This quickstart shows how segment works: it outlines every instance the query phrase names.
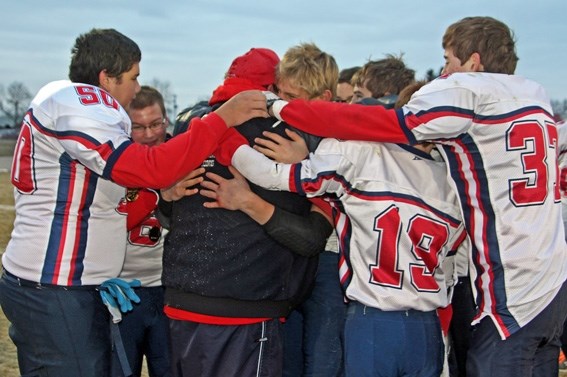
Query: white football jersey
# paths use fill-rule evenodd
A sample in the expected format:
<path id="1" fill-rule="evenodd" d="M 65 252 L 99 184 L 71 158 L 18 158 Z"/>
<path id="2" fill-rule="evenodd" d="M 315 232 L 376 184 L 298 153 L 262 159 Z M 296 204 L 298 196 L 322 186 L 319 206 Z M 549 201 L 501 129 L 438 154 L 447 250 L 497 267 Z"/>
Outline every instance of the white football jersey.
<path id="1" fill-rule="evenodd" d="M 556 295 L 567 276 L 567 249 L 561 217 L 558 165 L 558 135 L 549 101 L 543 88 L 535 82 L 514 75 L 478 73 L 458 73 L 436 79 L 419 90 L 404 108 L 405 127 L 416 140 L 431 140 L 438 144 L 446 162 L 453 186 L 458 192 L 467 228 L 473 243 L 472 257 L 477 269 L 476 287 L 478 292 L 477 302 L 480 312 L 473 323 L 478 323 L 484 316 L 491 316 L 503 339 L 526 324 L 542 311 Z"/>
<path id="2" fill-rule="evenodd" d="M 125 111 L 114 98 L 98 87 L 66 81 L 55 81 L 44 86 L 33 100 L 24 119 L 14 155 L 12 170 L 12 182 L 15 187 L 15 199 L 16 217 L 11 238 L 2 259 L 3 266 L 10 272 L 21 278 L 41 283 L 68 286 L 97 285 L 110 278 L 118 276 L 122 266 L 126 245 L 125 239 L 126 217 L 117 211 L 117 207 L 126 190 L 108 180 L 112 163 L 108 160 L 112 152 L 129 141 L 131 123 Z"/>
<path id="3" fill-rule="evenodd" d="M 232 159 L 234 166 L 253 182 L 272 189 L 288 190 L 311 196 L 334 194 L 337 199 L 330 199 L 334 210 L 335 228 L 339 238 L 341 282 L 345 288 L 347 298 L 387 311 L 414 309 L 424 311 L 430 311 L 447 305 L 449 301 L 442 262 L 447 254 L 462 243 L 465 233 L 456 196 L 447 183 L 445 164 L 412 147 L 393 144 L 324 139 L 309 159 L 294 165 L 283 165 L 268 161 L 252 161 L 248 158 L 262 159 L 249 148 L 239 148 Z M 249 158 L 242 155 L 250 152 Z"/>
<path id="4" fill-rule="evenodd" d="M 161 223 L 156 216 L 157 206 L 160 197 L 156 191 L 149 189 L 139 189 L 152 194 L 154 199 L 153 207 L 145 217 L 127 232 L 127 240 L 126 253 L 123 266 L 119 278 L 129 281 L 133 279 L 138 279 L 143 287 L 153 287 L 162 285 L 161 279 L 162 273 L 162 263 L 164 243 L 168 230 L 162 227 Z M 128 214 L 128 208 L 124 198 L 118 210 Z"/>

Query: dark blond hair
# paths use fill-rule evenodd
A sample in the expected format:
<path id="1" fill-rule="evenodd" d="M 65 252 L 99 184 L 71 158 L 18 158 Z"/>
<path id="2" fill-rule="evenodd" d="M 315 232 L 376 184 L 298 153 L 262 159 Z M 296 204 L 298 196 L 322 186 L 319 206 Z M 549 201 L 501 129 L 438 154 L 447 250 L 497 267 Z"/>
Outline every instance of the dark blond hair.
<path id="1" fill-rule="evenodd" d="M 287 80 L 307 92 L 310 98 L 314 98 L 319 96 L 328 90 L 332 93 L 333 97 L 336 95 L 336 89 L 338 82 L 339 71 L 338 66 L 334 58 L 321 50 L 313 43 L 302 43 L 287 50 L 276 68 L 276 80 Z"/>
<path id="2" fill-rule="evenodd" d="M 485 72 L 495 73 L 514 74 L 518 59 L 515 49 L 515 42 L 513 33 L 506 24 L 491 17 L 466 17 L 448 27 L 443 37 L 442 46 L 445 49 L 451 49 L 453 54 L 463 63 L 467 62 L 473 53 L 478 53 Z"/>

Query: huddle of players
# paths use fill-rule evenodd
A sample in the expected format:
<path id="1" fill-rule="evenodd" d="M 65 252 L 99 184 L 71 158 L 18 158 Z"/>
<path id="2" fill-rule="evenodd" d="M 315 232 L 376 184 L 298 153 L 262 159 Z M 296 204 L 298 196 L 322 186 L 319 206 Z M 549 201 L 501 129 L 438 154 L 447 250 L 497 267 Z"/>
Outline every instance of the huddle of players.
<path id="1" fill-rule="evenodd" d="M 264 93 L 270 86 L 233 79 L 220 87 L 205 116 L 192 118 L 189 129 L 156 148 L 140 148 L 128 139 L 131 124 L 124 110 L 138 88 L 140 54 L 128 39 L 118 34 L 119 43 L 132 47 L 133 57 L 115 72 L 94 69 L 96 75 L 47 84 L 36 96 L 24 121 L 11 178 L 17 190 L 15 231 L 3 257 L 4 274 L 0 288 L 0 302 L 13 327 L 22 375 L 44 367 L 61 375 L 105 375 L 109 352 L 108 321 L 100 318 L 103 307 L 95 287 L 119 274 L 126 243 L 114 229 L 126 228 L 124 217 L 113 212 L 126 187 L 169 188 L 205 160 L 210 181 L 205 187 L 216 208 L 203 208 L 205 198 L 194 194 L 174 202 L 170 209 L 170 233 L 165 241 L 164 264 L 165 303 L 172 337 L 172 375 L 281 375 L 282 319 L 303 299 L 317 265 L 316 257 L 294 239 L 307 239 L 305 229 L 318 236 L 311 248 L 328 236 L 329 204 L 340 247 L 339 276 L 349 303 L 345 327 L 345 363 L 347 376 L 373 375 L 377 371 L 393 376 L 411 372 L 426 376 L 440 375 L 443 363 L 443 345 L 436 309 L 449 303 L 442 260 L 469 236 L 478 307 L 467 366 L 469 375 L 520 375 L 521 370 L 535 370 L 542 375 L 557 375 L 558 338 L 567 312 L 567 293 L 562 288 L 567 272 L 557 172 L 558 137 L 548 99 L 540 85 L 513 75 L 517 59 L 510 30 L 502 23 L 488 17 L 471 17 L 450 25 L 443 39 L 447 74 L 422 87 L 407 104 L 396 109 L 318 101 L 270 101 L 269 112 L 280 120 L 312 134 L 349 140 L 322 139 L 291 164 L 276 163 L 249 147 L 266 130 L 289 136 L 297 147 L 302 142 L 268 117 Z M 51 307 L 43 329 L 26 329 L 38 307 L 20 302 L 23 296 Z M 225 188 L 239 183 L 244 202 L 233 203 Z M 52 227 L 39 229 L 33 220 L 45 213 L 52 213 Z M 498 50 L 465 42 L 490 40 L 502 44 Z M 51 329 L 72 328 L 64 337 L 43 336 Z M 431 158 L 430 145 L 421 142 L 434 142 L 444 161 Z M 54 351 L 49 357 L 37 358 L 35 346 Z M 310 197 L 325 194 L 326 202 L 310 201 L 287 191 Z M 253 183 L 250 190 L 237 171 L 222 165 L 232 164 Z M 76 312 L 76 323 L 57 313 Z M 85 320 L 91 321 L 93 333 L 84 333 Z M 54 297 L 65 302 L 61 307 L 50 303 Z M 408 355 L 394 357 L 397 348 Z M 239 125 L 239 133 L 229 127 Z"/>

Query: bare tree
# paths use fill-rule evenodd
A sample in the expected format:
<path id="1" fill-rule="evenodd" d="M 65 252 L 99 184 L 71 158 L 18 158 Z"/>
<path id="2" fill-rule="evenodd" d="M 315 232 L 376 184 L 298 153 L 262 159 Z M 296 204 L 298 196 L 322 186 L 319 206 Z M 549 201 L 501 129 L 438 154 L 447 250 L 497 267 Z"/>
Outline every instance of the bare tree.
<path id="1" fill-rule="evenodd" d="M 428 82 L 433 80 L 439 76 L 441 75 L 443 68 L 442 66 L 438 71 L 437 74 L 433 68 L 430 68 L 430 69 L 426 71 L 426 74 L 424 78 Z"/>
<path id="2" fill-rule="evenodd" d="M 153 87 L 159 91 L 163 95 L 165 107 L 168 116 L 172 122 L 177 114 L 177 96 L 172 92 L 171 85 L 169 81 L 162 81 L 156 78 L 154 78 L 149 85 Z"/>
<path id="3" fill-rule="evenodd" d="M 556 118 L 556 120 L 566 120 L 567 118 L 567 99 L 563 99 L 565 100 L 551 100 L 551 104 Z"/>
<path id="4" fill-rule="evenodd" d="M 0 111 L 10 119 L 14 128 L 19 127 L 26 110 L 32 97 L 31 93 L 23 83 L 15 81 L 9 85 L 6 91 L 4 91 L 4 87 L 0 88 Z"/>

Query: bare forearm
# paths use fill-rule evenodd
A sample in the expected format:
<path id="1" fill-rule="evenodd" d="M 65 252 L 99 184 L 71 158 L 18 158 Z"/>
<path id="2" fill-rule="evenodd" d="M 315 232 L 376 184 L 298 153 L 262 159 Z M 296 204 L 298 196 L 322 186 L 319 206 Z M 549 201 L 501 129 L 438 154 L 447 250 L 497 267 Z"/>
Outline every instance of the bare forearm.
<path id="1" fill-rule="evenodd" d="M 249 191 L 243 200 L 241 205 L 240 210 L 245 213 L 249 216 L 260 225 L 264 225 L 272 216 L 274 212 L 274 205 L 264 200 L 254 193 Z"/>

